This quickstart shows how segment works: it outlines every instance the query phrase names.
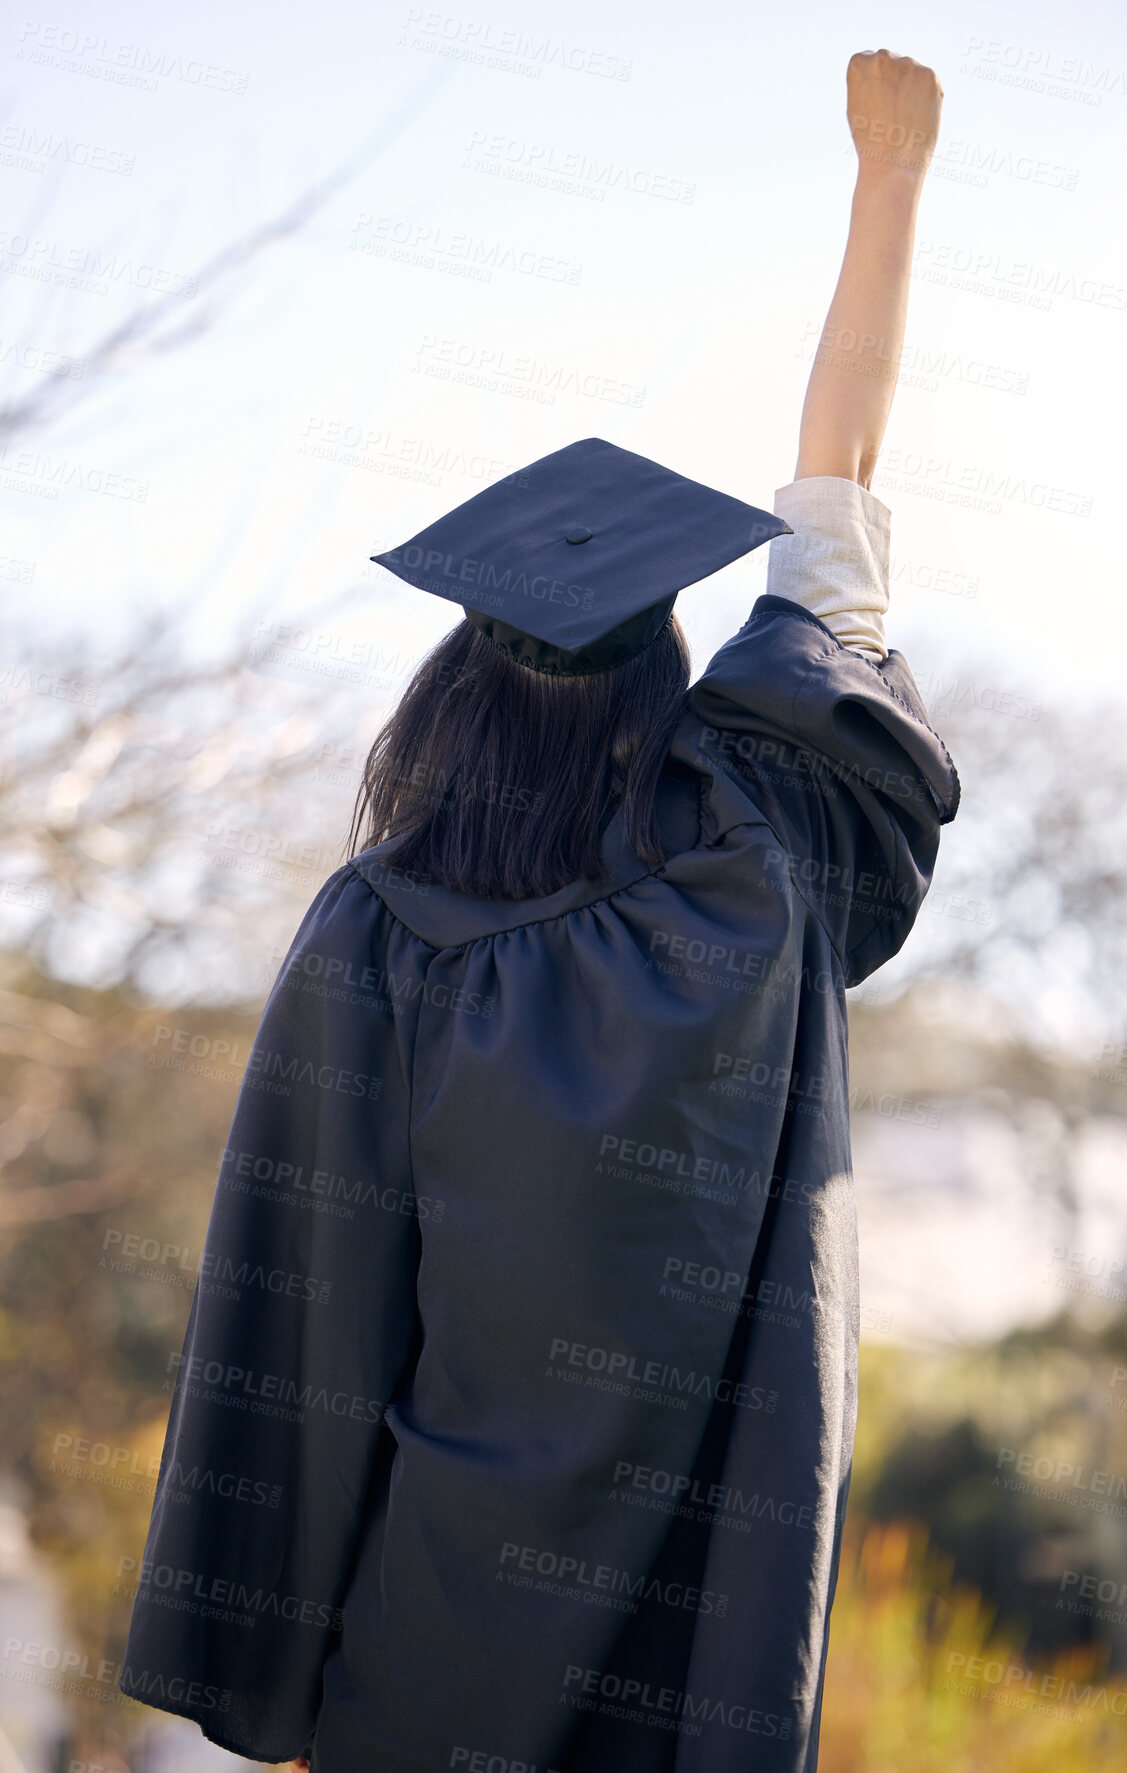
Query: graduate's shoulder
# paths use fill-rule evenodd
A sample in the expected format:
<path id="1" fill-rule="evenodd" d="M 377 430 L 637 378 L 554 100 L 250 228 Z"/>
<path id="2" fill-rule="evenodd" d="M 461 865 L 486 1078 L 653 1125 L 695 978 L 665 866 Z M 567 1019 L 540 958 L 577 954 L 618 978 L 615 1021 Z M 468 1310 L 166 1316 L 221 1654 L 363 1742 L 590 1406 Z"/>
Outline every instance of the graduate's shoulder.
<path id="1" fill-rule="evenodd" d="M 375 926 L 394 910 L 395 898 L 409 887 L 409 879 L 404 870 L 396 868 L 392 855 L 394 844 L 390 842 L 361 851 L 341 862 L 324 880 L 307 905 L 294 940 L 301 947 L 324 947 L 338 952 L 370 946 Z"/>
<path id="2" fill-rule="evenodd" d="M 725 698 L 735 707 L 773 717 L 795 717 L 799 693 L 808 688 L 812 673 L 827 689 L 850 682 L 869 688 L 875 687 L 860 668 L 870 662 L 848 651 L 821 619 L 799 604 L 771 592 L 758 597 L 746 622 L 714 655 L 702 675 L 689 689 L 690 704 L 714 712 Z"/>
<path id="3" fill-rule="evenodd" d="M 348 883 L 341 891 L 367 897 L 370 917 L 391 918 L 409 934 L 423 940 L 430 946 L 440 946 L 442 942 L 419 927 L 421 919 L 425 923 L 424 907 L 428 902 L 445 901 L 451 896 L 414 870 L 399 863 L 398 859 L 404 840 L 400 835 L 369 847 L 350 857 L 337 872 Z"/>
<path id="4" fill-rule="evenodd" d="M 745 625 L 718 651 L 686 695 L 689 707 L 708 729 L 750 732 L 759 728 L 782 735 L 835 765 L 855 770 L 887 765 L 895 755 L 926 784 L 942 824 L 953 818 L 961 795 L 957 769 L 943 740 L 931 724 L 906 659 L 894 648 L 879 665 L 843 644 L 820 619 L 801 606 L 773 593 L 759 596 Z"/>
<path id="5" fill-rule="evenodd" d="M 382 899 L 390 893 L 399 894 L 415 892 L 424 893 L 430 884 L 411 869 L 400 866 L 397 859 L 403 843 L 403 838 L 391 838 L 356 853 L 344 865 L 342 871 L 348 871 L 365 884 L 373 895 Z"/>

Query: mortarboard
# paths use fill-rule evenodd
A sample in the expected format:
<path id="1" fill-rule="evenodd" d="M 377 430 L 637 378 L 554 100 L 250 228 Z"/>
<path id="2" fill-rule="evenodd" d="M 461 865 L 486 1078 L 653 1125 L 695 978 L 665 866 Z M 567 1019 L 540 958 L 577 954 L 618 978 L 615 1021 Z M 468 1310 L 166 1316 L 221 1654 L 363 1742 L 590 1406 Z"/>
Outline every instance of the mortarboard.
<path id="1" fill-rule="evenodd" d="M 467 618 L 510 657 L 531 668 L 563 676 L 603 671 L 640 653 L 666 624 L 678 592 L 778 535 L 794 532 L 784 520 L 598 437 L 569 444 L 470 497 L 399 547 L 370 557 L 410 584 L 461 605 Z"/>

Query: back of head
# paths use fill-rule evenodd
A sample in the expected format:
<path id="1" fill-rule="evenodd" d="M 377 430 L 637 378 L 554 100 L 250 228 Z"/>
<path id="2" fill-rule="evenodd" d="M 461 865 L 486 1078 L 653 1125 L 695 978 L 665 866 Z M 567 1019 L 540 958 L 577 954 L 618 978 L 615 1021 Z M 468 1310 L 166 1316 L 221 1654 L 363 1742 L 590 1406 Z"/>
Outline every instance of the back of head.
<path id="1" fill-rule="evenodd" d="M 426 655 L 368 755 L 347 845 L 350 855 L 392 837 L 400 838 L 395 864 L 425 880 L 480 898 L 517 899 L 550 894 L 580 877 L 604 878 L 600 849 L 601 832 L 624 801 L 627 838 L 640 858 L 656 865 L 664 860 L 655 811 L 655 792 L 670 738 L 681 714 L 690 671 L 689 645 L 672 613 L 654 640 L 624 664 L 583 675 L 560 675 L 528 668 L 510 658 L 466 619 Z"/>

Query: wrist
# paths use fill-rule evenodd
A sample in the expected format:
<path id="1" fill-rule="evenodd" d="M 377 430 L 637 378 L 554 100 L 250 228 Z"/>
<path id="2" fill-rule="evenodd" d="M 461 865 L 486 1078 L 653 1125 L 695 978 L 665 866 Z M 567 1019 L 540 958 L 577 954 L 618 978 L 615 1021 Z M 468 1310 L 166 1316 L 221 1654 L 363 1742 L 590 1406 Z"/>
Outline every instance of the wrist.
<path id="1" fill-rule="evenodd" d="M 921 160 L 919 152 L 886 148 L 867 147 L 860 151 L 856 183 L 858 189 L 880 191 L 917 204 L 926 176 L 929 160 Z"/>

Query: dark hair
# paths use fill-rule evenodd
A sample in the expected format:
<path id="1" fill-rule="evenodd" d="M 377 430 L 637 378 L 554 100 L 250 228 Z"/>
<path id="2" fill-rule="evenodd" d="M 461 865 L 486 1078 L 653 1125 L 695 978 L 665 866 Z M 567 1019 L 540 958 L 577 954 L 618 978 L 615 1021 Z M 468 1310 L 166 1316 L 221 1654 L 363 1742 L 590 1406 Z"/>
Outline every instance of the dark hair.
<path id="1" fill-rule="evenodd" d="M 627 839 L 641 859 L 656 864 L 665 861 L 653 801 L 667 746 L 680 716 L 690 673 L 689 645 L 674 614 L 652 643 L 624 664 L 590 675 L 562 676 L 538 671 L 514 662 L 466 619 L 449 632 L 421 662 L 393 714 L 377 735 L 366 761 L 348 839 L 348 856 L 392 837 L 404 837 L 395 854 L 396 866 L 427 880 L 478 897 L 512 899 L 548 895 L 582 876 L 603 880 L 600 836 L 623 799 Z"/>

